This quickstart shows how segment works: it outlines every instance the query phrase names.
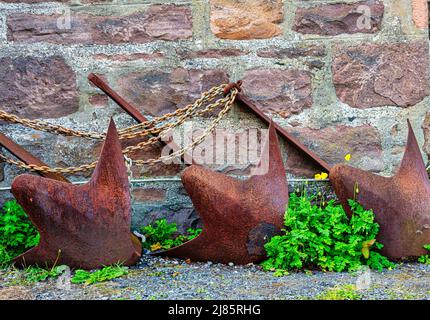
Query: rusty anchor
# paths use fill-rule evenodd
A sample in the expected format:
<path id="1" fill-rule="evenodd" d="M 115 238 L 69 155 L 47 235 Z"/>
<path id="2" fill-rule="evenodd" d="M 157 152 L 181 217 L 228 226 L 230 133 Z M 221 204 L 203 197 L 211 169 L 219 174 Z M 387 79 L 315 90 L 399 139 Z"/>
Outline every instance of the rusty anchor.
<path id="1" fill-rule="evenodd" d="M 158 255 L 181 258 L 189 258 L 194 261 L 210 261 L 224 263 L 246 264 L 260 261 L 265 258 L 264 244 L 272 236 L 279 233 L 283 225 L 283 219 L 288 200 L 288 186 L 278 140 L 273 122 L 271 122 L 262 155 L 269 159 L 260 159 L 259 169 L 266 165 L 266 173 L 259 175 L 254 175 L 247 180 L 239 180 L 210 170 L 194 164 L 183 171 L 181 178 L 184 186 L 202 220 L 203 226 L 203 231 L 198 237 L 177 247 L 161 252 L 153 253 Z"/>
<path id="2" fill-rule="evenodd" d="M 380 231 L 377 240 L 384 245 L 381 253 L 394 260 L 418 257 L 427 253 L 423 246 L 430 243 L 430 183 L 417 141 L 410 123 L 408 119 L 408 135 L 405 153 L 397 173 L 392 177 L 385 177 L 344 165 L 335 165 L 330 172 L 330 180 L 335 192 L 347 213 L 352 215 L 346 200 L 355 198 L 365 209 L 374 209 L 375 219 L 380 224 Z"/>
<path id="3" fill-rule="evenodd" d="M 120 262 L 129 265 L 135 264 L 141 255 L 141 245 L 138 239 L 130 233 L 131 215 L 130 193 L 127 174 L 118 134 L 114 123 L 111 119 L 108 131 L 97 166 L 89 182 L 81 186 L 76 186 L 63 182 L 32 175 L 24 174 L 15 178 L 12 184 L 12 193 L 40 232 L 40 244 L 14 259 L 15 264 L 19 266 L 33 265 L 50 266 L 57 264 L 65 264 L 73 268 L 91 269 Z"/>

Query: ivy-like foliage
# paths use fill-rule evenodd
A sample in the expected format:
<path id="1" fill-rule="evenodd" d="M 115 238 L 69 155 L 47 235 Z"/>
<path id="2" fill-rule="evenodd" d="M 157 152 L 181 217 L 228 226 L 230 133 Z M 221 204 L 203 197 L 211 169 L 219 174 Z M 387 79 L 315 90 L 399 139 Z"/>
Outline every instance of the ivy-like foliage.
<path id="1" fill-rule="evenodd" d="M 168 223 L 166 219 L 157 220 L 153 225 L 144 226 L 140 229 L 141 233 L 145 235 L 146 240 L 143 244 L 143 247 L 152 251 L 156 251 L 156 250 L 173 248 L 193 239 L 201 233 L 202 229 L 197 229 L 189 228 L 186 235 L 178 235 L 178 232 L 176 223 Z"/>
<path id="2" fill-rule="evenodd" d="M 0 211 L 0 266 L 7 265 L 11 260 L 13 258 L 35 246 L 39 243 L 40 237 L 36 229 L 22 208 L 15 200 L 11 200 L 4 203 L 4 204 Z"/>
<path id="3" fill-rule="evenodd" d="M 418 262 L 421 263 L 428 265 L 430 265 L 430 254 L 426 254 L 428 255 L 424 255 L 418 258 Z M 428 244 L 423 246 L 426 250 L 430 251 L 430 244 Z"/>
<path id="4" fill-rule="evenodd" d="M 374 215 L 372 211 L 365 210 L 355 201 L 349 199 L 349 204 L 353 213 L 352 217 L 348 218 L 342 206 L 331 200 L 326 203 L 317 196 L 309 196 L 305 193 L 298 195 L 294 193 L 290 195 L 289 206 L 284 217 L 284 224 L 283 235 L 273 237 L 265 246 L 268 258 L 262 265 L 264 269 L 274 271 L 278 274 L 282 274 L 281 270 L 319 269 L 329 271 L 356 271 L 363 265 L 367 265 L 371 268 L 379 270 L 395 267 L 393 263 L 376 251 L 384 246 L 374 240 L 379 232 L 379 226 L 374 220 Z"/>

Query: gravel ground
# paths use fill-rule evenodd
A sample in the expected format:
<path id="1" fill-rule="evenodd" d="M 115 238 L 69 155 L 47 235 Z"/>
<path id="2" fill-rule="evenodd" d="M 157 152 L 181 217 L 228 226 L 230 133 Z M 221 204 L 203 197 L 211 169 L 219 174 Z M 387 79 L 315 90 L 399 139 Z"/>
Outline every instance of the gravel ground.
<path id="1" fill-rule="evenodd" d="M 109 281 L 88 286 L 71 284 L 68 286 L 60 285 L 56 279 L 29 285 L 24 284 L 20 279 L 21 271 L 11 270 L 0 271 L 0 299 L 46 299 L 50 300 L 73 299 L 134 299 L 143 300 L 166 299 L 309 299 L 318 299 L 327 298 L 332 288 L 343 288 L 348 285 L 358 285 L 359 290 L 353 290 L 358 294 L 360 299 L 430 299 L 430 266 L 421 264 L 401 264 L 395 269 L 382 272 L 353 273 L 311 272 L 292 273 L 282 277 L 276 277 L 271 273 L 262 271 L 260 267 L 255 265 L 235 266 L 207 263 L 189 263 L 179 260 L 167 259 L 145 256 L 138 265 L 132 268 L 127 276 Z M 359 285 L 363 282 L 368 285 Z"/>

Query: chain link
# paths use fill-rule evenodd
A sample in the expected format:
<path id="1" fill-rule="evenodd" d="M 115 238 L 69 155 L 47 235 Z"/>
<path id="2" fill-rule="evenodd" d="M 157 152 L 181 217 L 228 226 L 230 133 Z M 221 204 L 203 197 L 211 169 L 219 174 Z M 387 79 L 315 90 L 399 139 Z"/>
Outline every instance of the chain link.
<path id="1" fill-rule="evenodd" d="M 123 151 L 128 166 L 131 166 L 130 161 L 138 166 L 149 165 L 153 165 L 160 162 L 167 161 L 183 156 L 187 152 L 205 140 L 212 132 L 217 125 L 231 108 L 238 92 L 237 88 L 232 88 L 227 96 L 207 105 L 204 109 L 200 110 L 204 104 L 213 100 L 222 93 L 227 84 L 215 87 L 204 93 L 195 102 L 175 111 L 118 131 L 121 139 L 129 139 L 151 135 L 155 135 L 145 141 L 132 146 L 126 147 Z M 170 130 L 181 125 L 188 119 L 194 116 L 200 116 L 211 112 L 222 106 L 224 106 L 206 130 L 190 144 L 166 156 L 145 160 L 132 160 L 127 156 L 131 153 L 145 148 L 156 143 Z M 82 132 L 46 122 L 41 120 L 35 120 L 23 119 L 0 110 L 0 120 L 16 123 L 38 130 L 70 136 L 97 139 L 103 139 L 106 135 L 94 132 Z M 91 163 L 78 166 L 65 168 L 57 167 L 40 166 L 32 164 L 27 164 L 19 160 L 14 160 L 0 152 L 0 158 L 5 162 L 27 170 L 40 172 L 51 173 L 74 174 L 94 169 L 97 164 L 97 160 Z M 162 124 L 156 128 L 156 125 L 172 118 L 177 118 L 175 121 Z"/>
<path id="2" fill-rule="evenodd" d="M 198 111 L 198 109 L 202 107 L 203 104 L 213 100 L 222 93 L 226 85 L 224 84 L 210 89 L 209 91 L 202 93 L 201 97 L 193 103 L 174 111 L 141 123 L 122 129 L 118 131 L 120 140 L 136 138 L 158 133 L 170 125 L 169 123 L 165 124 L 161 123 L 169 119 L 178 117 L 185 114 L 189 117 L 195 115 L 201 115 L 210 111 L 218 107 L 224 102 L 220 99 L 203 110 Z M 8 122 L 22 125 L 26 127 L 41 131 L 59 134 L 67 136 L 71 136 L 101 140 L 105 138 L 105 133 L 91 132 L 86 132 L 75 130 L 59 125 L 50 123 L 42 120 L 36 119 L 34 120 L 22 118 L 4 111 L 0 109 L 0 119 Z M 160 127 L 155 127 L 159 124 L 162 124 Z"/>

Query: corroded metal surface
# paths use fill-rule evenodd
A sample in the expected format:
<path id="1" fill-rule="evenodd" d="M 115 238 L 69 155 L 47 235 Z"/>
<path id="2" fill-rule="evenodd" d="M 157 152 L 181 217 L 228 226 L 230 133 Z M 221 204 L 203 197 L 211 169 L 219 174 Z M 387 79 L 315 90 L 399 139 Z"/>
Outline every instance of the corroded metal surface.
<path id="1" fill-rule="evenodd" d="M 91 269 L 119 262 L 129 265 L 136 263 L 141 253 L 141 245 L 137 238 L 130 233 L 131 209 L 128 179 L 118 136 L 114 123 L 111 121 L 98 164 L 89 182 L 81 186 L 75 186 L 70 184 L 28 174 L 20 175 L 12 183 L 12 193 L 40 232 L 41 239 L 39 245 L 16 258 L 15 263 L 21 266 L 37 264 L 41 266 L 57 264 L 65 264 L 73 268 Z"/>
<path id="2" fill-rule="evenodd" d="M 376 221 L 380 224 L 380 232 L 377 239 L 384 245 L 382 253 L 393 259 L 399 259 L 416 257 L 428 253 L 422 246 L 430 243 L 430 183 L 417 141 L 411 126 L 408 120 L 409 133 L 404 157 L 396 174 L 392 177 L 384 177 L 344 165 L 338 165 L 332 168 L 330 179 L 337 196 L 348 213 L 351 214 L 346 201 L 354 198 L 354 189 L 359 189 L 355 191 L 357 201 L 367 209 L 373 209 Z"/>
<path id="3" fill-rule="evenodd" d="M 183 184 L 202 220 L 203 226 L 203 231 L 198 237 L 178 247 L 156 254 L 182 258 L 189 258 L 194 261 L 210 261 L 224 263 L 246 264 L 259 261 L 265 258 L 265 251 L 263 246 L 267 239 L 280 232 L 283 225 L 283 217 L 288 201 L 288 187 L 278 141 L 273 123 L 271 123 L 268 136 L 262 154 L 259 167 L 264 174 L 254 175 L 247 180 L 238 180 L 196 165 L 191 166 L 184 170 L 182 177 Z"/>

